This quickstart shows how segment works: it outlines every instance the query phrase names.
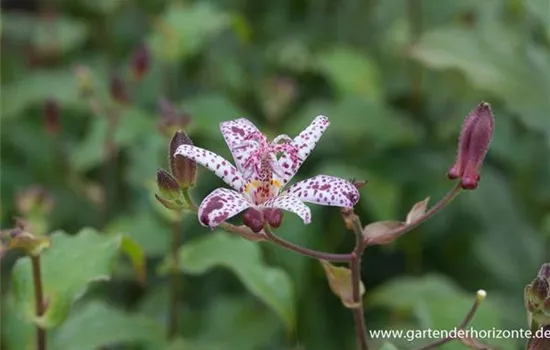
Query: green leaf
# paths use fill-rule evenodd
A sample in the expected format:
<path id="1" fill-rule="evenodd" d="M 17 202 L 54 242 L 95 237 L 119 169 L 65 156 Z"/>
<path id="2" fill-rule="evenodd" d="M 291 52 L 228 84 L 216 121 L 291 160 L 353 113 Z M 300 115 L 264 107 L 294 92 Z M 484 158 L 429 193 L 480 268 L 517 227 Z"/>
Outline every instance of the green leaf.
<path id="1" fill-rule="evenodd" d="M 180 248 L 178 265 L 182 272 L 199 275 L 203 274 L 216 267 L 224 267 L 236 274 L 246 287 L 250 291 L 268 305 L 282 318 L 288 329 L 292 330 L 296 322 L 294 289 L 286 272 L 278 268 L 267 266 L 263 261 L 260 247 L 255 243 L 220 232 L 215 232 L 207 236 L 193 241 Z M 161 267 L 161 272 L 167 273 L 170 263 L 167 259 Z"/>
<path id="2" fill-rule="evenodd" d="M 36 346 L 36 331 L 35 327 L 25 320 L 17 308 L 16 301 L 12 292 L 5 294 L 2 299 L 1 318 L 1 327 L 2 345 L 9 349 L 35 350 Z"/>
<path id="3" fill-rule="evenodd" d="M 140 283 L 145 284 L 146 282 L 146 265 L 145 256 L 141 246 L 128 235 L 120 235 L 121 237 L 120 250 L 127 255 L 131 262 L 137 273 L 137 277 Z"/>
<path id="4" fill-rule="evenodd" d="M 76 80 L 71 71 L 65 70 L 53 71 L 36 71 L 31 74 L 6 85 L 2 85 L 1 105 L 2 103 L 2 119 L 12 118 L 18 115 L 31 105 L 42 103 L 48 99 L 54 99 L 59 105 L 73 107 L 82 105 L 76 84 Z"/>
<path id="5" fill-rule="evenodd" d="M 320 260 L 328 280 L 331 291 L 339 297 L 346 308 L 357 308 L 360 304 L 353 301 L 353 296 L 351 270 L 345 267 L 335 266 L 326 261 Z M 362 282 L 360 280 L 360 297 L 365 293 L 365 288 Z"/>
<path id="6" fill-rule="evenodd" d="M 396 278 L 378 288 L 369 294 L 371 304 L 385 306 L 397 313 L 407 312 L 415 316 L 417 323 L 410 331 L 418 335 L 422 329 L 452 330 L 463 321 L 474 302 L 476 295 L 462 290 L 448 279 L 437 275 L 427 275 L 419 278 L 407 277 Z M 498 309 L 489 301 L 490 293 L 488 299 L 481 303 L 472 321 L 467 328 L 471 327 L 477 330 L 489 330 L 501 328 L 502 321 Z M 416 336 L 412 345 L 409 339 L 395 339 L 394 343 L 398 346 L 419 346 L 435 341 L 424 337 Z M 515 348 L 510 339 L 478 339 L 483 342 L 487 341 L 491 345 L 498 345 L 502 349 L 510 350 Z M 463 345 L 458 342 L 452 342 L 440 347 L 446 350 L 464 349 Z"/>
<path id="7" fill-rule="evenodd" d="M 187 4 L 183 4 L 179 2 L 172 2 L 171 6 L 166 9 L 150 38 L 151 47 L 155 55 L 167 61 L 177 61 L 198 53 L 212 39 L 226 29 L 230 28 L 232 24 L 232 18 L 211 4 L 206 2 L 199 2 Z"/>
<path id="8" fill-rule="evenodd" d="M 318 69 L 329 79 L 339 93 L 343 96 L 353 95 L 369 97 L 372 101 L 381 102 L 383 97 L 383 92 L 381 88 L 379 72 L 375 62 L 365 55 L 350 48 L 340 47 L 336 47 L 328 51 L 321 53 L 317 62 Z"/>
<path id="9" fill-rule="evenodd" d="M 181 108 L 189 113 L 193 118 L 190 126 L 190 130 L 195 130 L 210 133 L 219 133 L 219 122 L 235 119 L 246 115 L 242 110 L 235 105 L 227 98 L 221 95 L 211 94 L 213 95 L 199 95 L 196 97 L 186 100 L 179 104 Z"/>
<path id="10" fill-rule="evenodd" d="M 87 134 L 82 142 L 73 149 L 70 156 L 71 162 L 75 168 L 80 171 L 86 171 L 100 164 L 104 159 L 109 127 L 107 119 L 96 115 L 92 121 Z M 113 136 L 115 146 L 117 146 L 119 150 L 131 146 L 141 138 L 147 137 L 151 130 L 155 130 L 154 119 L 147 113 L 137 108 L 130 108 L 122 111 Z"/>
<path id="11" fill-rule="evenodd" d="M 394 345 L 389 342 L 384 342 L 380 348 L 380 350 L 398 350 L 398 348 Z"/>
<path id="12" fill-rule="evenodd" d="M 532 16 L 536 17 L 545 28 L 547 38 L 550 39 L 550 21 L 548 21 L 548 15 L 550 12 L 550 3 L 546 0 L 526 0 L 524 3 L 528 11 Z"/>
<path id="13" fill-rule="evenodd" d="M 12 277 L 14 294 L 21 312 L 26 319 L 37 323 L 46 328 L 53 328 L 62 323 L 66 317 L 73 302 L 84 294 L 91 282 L 110 279 L 112 265 L 122 244 L 123 238 L 119 235 L 102 235 L 92 229 L 87 228 L 80 231 L 77 235 L 71 236 L 61 232 L 54 233 L 51 237 L 51 248 L 43 252 L 40 256 L 43 289 L 47 307 L 45 314 L 39 317 L 35 317 L 34 290 L 31 262 L 29 258 L 21 258 L 14 267 Z"/>
<path id="14" fill-rule="evenodd" d="M 48 18 L 45 16 L 34 16 L 21 13 L 8 12 L 3 14 L 2 25 L 6 36 L 31 44 L 38 52 L 43 52 L 47 53 L 54 52 L 60 54 L 76 49 L 85 41 L 88 35 L 88 29 L 84 23 L 69 17 L 57 14 L 56 16 Z"/>
<path id="15" fill-rule="evenodd" d="M 426 275 L 421 278 L 411 277 L 402 277 L 393 279 L 372 291 L 368 295 L 369 304 L 389 307 L 394 309 L 411 310 L 417 304 L 423 301 L 445 296 L 455 296 L 459 294 L 458 286 L 453 283 L 449 278 L 438 275 Z"/>
<path id="16" fill-rule="evenodd" d="M 542 131 L 550 138 L 550 126 L 547 112 L 550 108 L 550 103 L 547 97 L 550 93 L 550 54 L 536 46 L 522 44 L 522 39 L 514 32 L 492 20 L 492 25 L 486 25 L 478 32 L 455 28 L 442 28 L 425 33 L 418 44 L 411 51 L 411 56 L 432 69 L 458 69 L 479 89 L 492 93 L 501 98 L 511 109 L 515 111 L 520 121 L 533 130 Z M 521 54 L 517 55 L 518 50 Z"/>
<path id="17" fill-rule="evenodd" d="M 141 344 L 158 349 L 166 345 L 163 327 L 154 319 L 138 314 L 127 313 L 99 301 L 93 301 L 84 305 L 71 315 L 55 334 L 52 347 L 59 350 L 70 350 L 74 349 L 93 350 L 115 345 L 130 344 Z"/>

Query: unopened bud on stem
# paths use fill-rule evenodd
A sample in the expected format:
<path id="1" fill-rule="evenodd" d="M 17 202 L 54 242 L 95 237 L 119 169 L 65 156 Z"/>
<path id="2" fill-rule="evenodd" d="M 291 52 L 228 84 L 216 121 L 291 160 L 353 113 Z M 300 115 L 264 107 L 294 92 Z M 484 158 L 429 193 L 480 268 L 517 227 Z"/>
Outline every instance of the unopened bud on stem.
<path id="1" fill-rule="evenodd" d="M 196 162 L 188 158 L 181 156 L 176 156 L 175 153 L 178 147 L 182 145 L 193 145 L 193 143 L 184 131 L 177 131 L 174 135 L 170 143 L 169 152 L 169 161 L 170 169 L 176 181 L 182 189 L 187 189 L 194 186 L 197 170 L 197 166 Z"/>
<path id="2" fill-rule="evenodd" d="M 462 189 L 476 189 L 480 178 L 479 172 L 487 152 L 492 137 L 494 124 L 494 118 L 489 104 L 485 102 L 481 102 L 465 119 L 460 134 L 456 161 L 452 168 L 448 171 L 448 178 L 453 179 L 460 178 Z"/>

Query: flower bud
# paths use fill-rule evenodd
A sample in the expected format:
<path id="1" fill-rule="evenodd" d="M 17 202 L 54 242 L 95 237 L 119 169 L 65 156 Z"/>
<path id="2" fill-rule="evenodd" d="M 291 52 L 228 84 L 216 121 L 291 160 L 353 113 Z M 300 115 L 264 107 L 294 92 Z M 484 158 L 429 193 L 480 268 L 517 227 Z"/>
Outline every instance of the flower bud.
<path id="1" fill-rule="evenodd" d="M 132 69 L 134 76 L 137 80 L 141 80 L 144 74 L 148 71 L 150 59 L 148 50 L 146 46 L 142 45 L 134 52 L 132 60 Z"/>
<path id="2" fill-rule="evenodd" d="M 541 267 L 538 274 L 539 277 L 544 278 L 548 280 L 550 277 L 550 263 L 544 263 Z"/>
<path id="3" fill-rule="evenodd" d="M 281 225 L 283 217 L 283 212 L 281 209 L 275 208 L 266 208 L 263 210 L 263 214 L 265 219 L 270 226 L 274 228 L 278 228 Z"/>
<path id="4" fill-rule="evenodd" d="M 193 143 L 184 131 L 177 131 L 174 135 L 170 143 L 169 152 L 169 161 L 170 169 L 176 181 L 182 189 L 187 189 L 194 186 L 197 170 L 197 166 L 196 162 L 188 158 L 181 156 L 176 156 L 175 153 L 178 147 L 182 145 L 193 145 Z"/>
<path id="5" fill-rule="evenodd" d="M 548 282 L 546 279 L 538 277 L 533 282 L 531 286 L 529 294 L 530 296 L 531 301 L 533 301 L 535 305 L 540 305 L 546 298 L 548 294 L 549 288 Z"/>
<path id="6" fill-rule="evenodd" d="M 170 136 L 179 130 L 183 130 L 187 128 L 187 127 L 191 121 L 191 117 L 187 112 L 179 113 L 167 99 L 161 98 L 159 101 L 159 105 L 160 119 L 158 125 L 159 130 L 165 135 Z"/>
<path id="7" fill-rule="evenodd" d="M 59 131 L 60 127 L 59 122 L 59 106 L 56 100 L 51 99 L 44 102 L 43 113 L 43 118 L 47 132 L 52 135 L 56 135 Z"/>
<path id="8" fill-rule="evenodd" d="M 260 232 L 263 228 L 265 223 L 264 216 L 262 212 L 254 208 L 248 208 L 243 215 L 243 224 L 248 227 L 254 232 L 256 233 Z"/>
<path id="9" fill-rule="evenodd" d="M 482 102 L 466 117 L 463 123 L 460 135 L 456 161 L 452 168 L 448 171 L 448 178 L 453 179 L 461 178 L 461 188 L 470 190 L 476 188 L 480 179 L 479 172 L 486 154 L 492 137 L 494 124 L 494 119 L 489 103 Z"/>
<path id="10" fill-rule="evenodd" d="M 114 100 L 120 103 L 125 103 L 129 102 L 129 98 L 123 81 L 121 77 L 118 75 L 112 75 L 110 81 L 110 94 L 113 100 Z"/>
<path id="11" fill-rule="evenodd" d="M 172 200 L 173 199 L 180 199 L 180 188 L 177 182 L 172 175 L 171 175 L 163 169 L 159 169 L 157 172 L 157 185 L 161 195 L 164 198 Z"/>

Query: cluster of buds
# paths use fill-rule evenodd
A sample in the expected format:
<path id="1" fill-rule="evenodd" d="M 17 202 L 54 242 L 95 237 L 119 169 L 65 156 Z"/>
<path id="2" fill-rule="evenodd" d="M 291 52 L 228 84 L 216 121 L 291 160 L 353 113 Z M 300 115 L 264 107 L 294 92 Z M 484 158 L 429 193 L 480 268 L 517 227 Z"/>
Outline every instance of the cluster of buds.
<path id="1" fill-rule="evenodd" d="M 155 195 L 156 199 L 165 207 L 169 209 L 178 211 L 184 209 L 185 205 L 184 193 L 183 192 L 194 186 L 197 172 L 197 167 L 196 162 L 188 158 L 180 157 L 175 157 L 175 152 L 178 147 L 182 145 L 193 145 L 192 141 L 183 131 L 179 130 L 174 134 L 169 147 L 169 162 L 170 172 L 163 169 L 157 170 L 157 185 L 160 193 Z"/>
<path id="2" fill-rule="evenodd" d="M 550 263 L 545 263 L 541 267 L 537 276 L 532 282 L 525 287 L 525 303 L 527 310 L 531 316 L 531 319 L 540 326 L 549 326 L 550 324 Z"/>

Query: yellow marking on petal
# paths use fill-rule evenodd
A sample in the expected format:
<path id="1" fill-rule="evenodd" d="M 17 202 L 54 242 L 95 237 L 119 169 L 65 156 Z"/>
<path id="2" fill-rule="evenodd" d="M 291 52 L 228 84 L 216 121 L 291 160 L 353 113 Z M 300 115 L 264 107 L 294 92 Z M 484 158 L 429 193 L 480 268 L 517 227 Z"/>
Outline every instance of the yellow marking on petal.
<path id="1" fill-rule="evenodd" d="M 279 189 L 281 188 L 281 184 L 280 181 L 276 180 L 277 179 L 272 179 L 271 181 L 271 185 L 277 187 L 275 188 Z"/>
<path id="2" fill-rule="evenodd" d="M 261 182 L 257 180 L 253 180 L 245 184 L 244 188 L 244 192 L 248 194 L 250 194 L 250 192 L 255 190 L 256 189 L 260 186 Z"/>

